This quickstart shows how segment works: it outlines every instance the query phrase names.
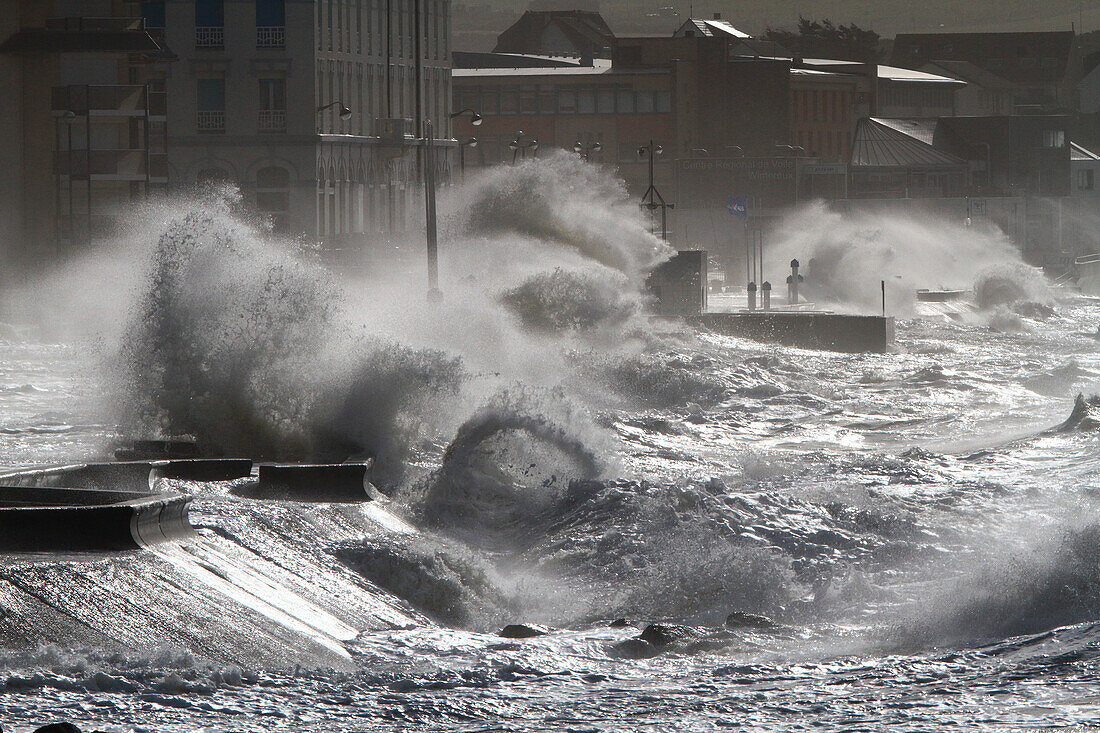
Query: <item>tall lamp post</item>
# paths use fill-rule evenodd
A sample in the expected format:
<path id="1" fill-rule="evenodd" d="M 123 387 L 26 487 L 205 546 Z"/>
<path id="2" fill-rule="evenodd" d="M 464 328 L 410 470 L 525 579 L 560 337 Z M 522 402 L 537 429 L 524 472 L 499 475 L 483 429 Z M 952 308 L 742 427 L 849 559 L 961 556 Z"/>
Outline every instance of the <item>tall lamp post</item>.
<path id="1" fill-rule="evenodd" d="M 539 145 L 539 141 L 527 135 L 521 130 L 516 133 L 515 138 L 509 144 L 509 149 L 513 151 L 513 157 L 512 164 L 515 164 L 517 156 L 522 153 L 522 158 L 526 159 L 527 150 L 531 150 L 533 154 L 537 152 Z"/>
<path id="2" fill-rule="evenodd" d="M 459 143 L 460 167 L 462 180 L 464 180 L 465 176 L 465 147 L 476 148 L 478 144 L 477 138 L 470 138 Z"/>
<path id="3" fill-rule="evenodd" d="M 598 141 L 586 146 L 582 142 L 578 140 L 573 147 L 573 151 L 582 157 L 587 162 L 588 162 L 592 153 L 597 153 L 602 151 L 602 143 Z"/>
<path id="4" fill-rule="evenodd" d="M 438 286 L 438 253 L 436 207 L 435 171 L 434 154 L 434 132 L 432 123 L 430 119 L 425 119 L 424 146 L 425 153 L 424 166 L 427 263 L 429 291 L 427 295 L 429 302 L 438 302 L 442 300 L 442 294 Z"/>
<path id="5" fill-rule="evenodd" d="M 648 145 L 640 146 L 637 151 L 640 158 L 648 160 L 648 187 L 642 198 L 640 206 L 649 211 L 652 220 L 657 209 L 661 209 L 661 222 L 662 238 L 667 241 L 667 210 L 676 206 L 673 204 L 667 203 L 654 184 L 654 158 L 663 154 L 663 146 L 655 144 L 651 139 Z"/>

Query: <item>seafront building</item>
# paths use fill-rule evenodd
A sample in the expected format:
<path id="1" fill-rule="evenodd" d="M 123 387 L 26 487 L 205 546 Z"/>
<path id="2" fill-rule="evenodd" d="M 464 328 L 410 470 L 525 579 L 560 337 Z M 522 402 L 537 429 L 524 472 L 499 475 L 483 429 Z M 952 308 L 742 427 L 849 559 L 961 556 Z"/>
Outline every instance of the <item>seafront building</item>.
<path id="1" fill-rule="evenodd" d="M 332 250 L 352 248 L 363 242 L 363 235 L 401 232 L 419 217 L 417 204 L 426 121 L 432 121 L 437 151 L 450 146 L 450 85 L 449 0 L 156 0 L 140 4 L 148 27 L 156 28 L 179 59 L 161 69 L 168 94 L 169 175 L 174 185 L 200 184 L 214 179 L 234 182 L 255 207 L 271 217 L 277 231 L 321 240 Z M 449 157 L 444 152 L 433 156 L 439 181 L 449 177 Z"/>
<path id="2" fill-rule="evenodd" d="M 0 129 L 0 241 L 8 278 L 17 271 L 12 264 L 47 264 L 110 228 L 114 213 L 167 183 L 165 125 L 166 101 L 162 90 L 144 83 L 145 68 L 171 56 L 145 29 L 141 20 L 127 12 L 126 5 L 106 0 L 75 2 L 24 1 L 0 3 Z"/>

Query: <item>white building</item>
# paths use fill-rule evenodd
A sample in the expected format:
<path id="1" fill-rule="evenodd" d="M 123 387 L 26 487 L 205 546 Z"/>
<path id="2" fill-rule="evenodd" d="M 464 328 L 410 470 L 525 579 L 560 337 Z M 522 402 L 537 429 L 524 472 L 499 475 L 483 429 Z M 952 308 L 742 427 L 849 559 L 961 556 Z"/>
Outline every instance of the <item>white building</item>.
<path id="1" fill-rule="evenodd" d="M 161 29 L 166 46 L 179 58 L 158 70 L 168 94 L 169 184 L 179 188 L 221 178 L 236 183 L 258 209 L 271 215 L 279 231 L 321 240 L 335 249 L 363 242 L 362 233 L 384 234 L 402 230 L 419 216 L 418 168 L 426 119 L 433 121 L 437 145 L 446 146 L 450 137 L 450 94 L 449 0 L 154 0 L 139 3 L 148 28 Z M 435 157 L 439 181 L 449 175 L 448 156 L 441 149 Z"/>

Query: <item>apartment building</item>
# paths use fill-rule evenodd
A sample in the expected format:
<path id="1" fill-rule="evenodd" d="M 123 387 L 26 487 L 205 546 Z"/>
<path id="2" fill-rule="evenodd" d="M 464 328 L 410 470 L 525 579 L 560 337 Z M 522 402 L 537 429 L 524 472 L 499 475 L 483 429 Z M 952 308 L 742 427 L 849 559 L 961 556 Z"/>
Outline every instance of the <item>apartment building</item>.
<path id="1" fill-rule="evenodd" d="M 362 235 L 400 232 L 416 219 L 427 120 L 432 122 L 436 147 L 432 159 L 439 181 L 449 177 L 450 87 L 449 0 L 154 0 L 140 4 L 148 27 L 156 27 L 180 60 L 161 70 L 168 95 L 169 178 L 174 186 L 189 186 L 223 179 L 240 187 L 248 201 L 271 218 L 278 232 L 318 239 L 335 248 L 353 247 L 365 239 Z"/>
<path id="2" fill-rule="evenodd" d="M 0 3 L 0 117 L 0 243 L 7 276 L 21 268 L 53 262 L 110 230 L 120 210 L 166 182 L 164 126 L 165 96 L 143 83 L 145 67 L 169 57 L 125 3 L 111 0 L 14 0 Z"/>

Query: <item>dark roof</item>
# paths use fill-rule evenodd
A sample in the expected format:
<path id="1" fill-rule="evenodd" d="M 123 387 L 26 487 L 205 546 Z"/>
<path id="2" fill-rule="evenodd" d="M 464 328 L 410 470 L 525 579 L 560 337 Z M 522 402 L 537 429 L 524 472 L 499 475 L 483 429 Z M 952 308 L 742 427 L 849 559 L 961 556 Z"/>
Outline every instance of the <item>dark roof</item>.
<path id="1" fill-rule="evenodd" d="M 1011 91 L 1019 88 L 1015 84 L 995 74 L 968 61 L 960 60 L 936 60 L 924 65 L 920 70 L 949 76 L 980 87 L 985 90 L 994 90 Z"/>
<path id="2" fill-rule="evenodd" d="M 494 53 L 512 53 L 535 54 L 547 52 L 542 46 L 543 35 L 548 28 L 555 27 L 571 42 L 578 53 L 591 53 L 610 46 L 614 39 L 613 32 L 598 12 L 571 10 L 567 11 L 528 11 L 510 27 L 498 36 Z"/>
<path id="3" fill-rule="evenodd" d="M 855 135 L 850 163 L 854 167 L 906 168 L 911 167 L 925 168 L 930 167 L 956 167 L 965 165 L 965 161 L 935 148 L 920 138 L 924 136 L 927 126 L 923 121 L 867 118 L 859 121 Z M 913 128 L 906 132 L 907 127 Z"/>
<path id="4" fill-rule="evenodd" d="M 697 37 L 722 37 L 744 39 L 750 38 L 751 36 L 735 27 L 728 21 L 720 19 L 693 19 L 686 20 L 673 35 L 677 37 L 683 37 L 686 31 L 691 30 Z"/>
<path id="5" fill-rule="evenodd" d="M 93 52 L 135 52 L 158 53 L 163 50 L 145 30 L 100 30 L 96 29 L 66 30 L 39 28 L 24 28 L 8 38 L 0 46 L 0 52 L 20 55 L 40 53 Z"/>
<path id="6" fill-rule="evenodd" d="M 1008 33 L 952 33 L 898 34 L 894 42 L 890 60 L 891 65 L 917 69 L 930 62 L 944 60 L 967 61 L 1017 84 L 1048 84 L 1060 82 L 1065 75 L 1074 40 L 1073 31 L 1044 31 Z"/>

